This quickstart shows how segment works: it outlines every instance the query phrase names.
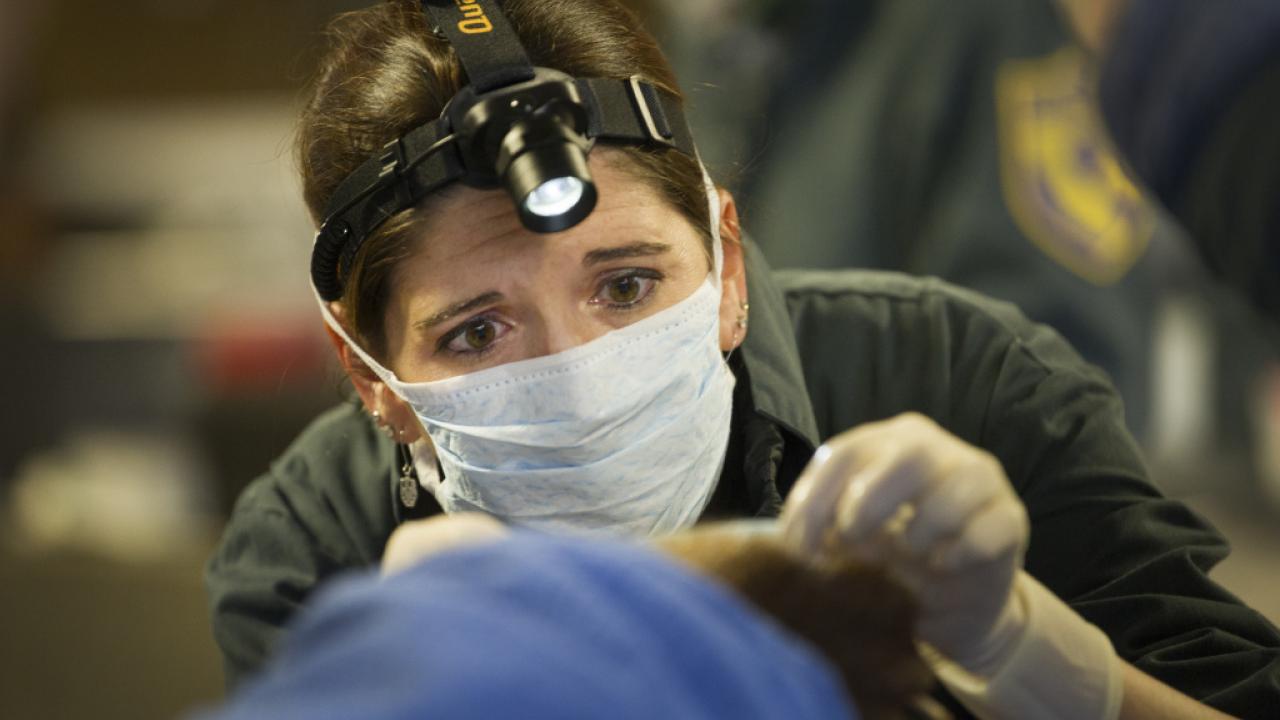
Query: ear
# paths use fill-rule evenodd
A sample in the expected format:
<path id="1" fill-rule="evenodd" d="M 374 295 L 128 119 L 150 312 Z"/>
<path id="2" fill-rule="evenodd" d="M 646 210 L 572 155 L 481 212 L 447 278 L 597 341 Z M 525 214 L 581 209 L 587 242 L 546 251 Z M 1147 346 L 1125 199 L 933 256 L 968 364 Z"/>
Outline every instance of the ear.
<path id="1" fill-rule="evenodd" d="M 748 299 L 744 252 L 738 214 L 732 194 L 722 188 L 717 188 L 721 206 L 720 233 L 724 259 L 721 277 L 722 292 L 720 310 L 720 346 L 722 351 L 727 352 L 739 347 L 746 337 L 747 305 Z"/>
<path id="2" fill-rule="evenodd" d="M 426 436 L 422 427 L 411 407 L 391 390 L 386 385 L 333 329 L 326 324 L 325 328 L 330 341 L 333 345 L 343 368 L 361 400 L 367 412 L 380 416 L 382 426 L 389 428 L 395 441 L 408 444 Z M 337 303 L 330 303 L 330 311 L 339 322 L 344 322 L 341 306 Z M 344 328 L 350 336 L 351 330 Z"/>

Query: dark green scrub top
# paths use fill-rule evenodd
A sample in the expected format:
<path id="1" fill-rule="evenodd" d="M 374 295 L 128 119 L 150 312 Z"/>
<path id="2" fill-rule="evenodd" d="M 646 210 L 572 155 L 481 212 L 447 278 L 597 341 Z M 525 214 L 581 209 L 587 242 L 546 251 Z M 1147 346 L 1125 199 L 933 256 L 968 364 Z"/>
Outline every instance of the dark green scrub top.
<path id="1" fill-rule="evenodd" d="M 998 456 L 1028 510 L 1032 527 L 1026 569 L 1109 636 L 1121 656 L 1168 684 L 1231 713 L 1256 717 L 1280 708 L 1280 632 L 1207 577 L 1208 570 L 1229 552 L 1224 538 L 1182 504 L 1163 498 L 1149 480 L 1139 449 L 1124 425 L 1122 403 L 1102 372 L 1087 364 L 1051 329 L 1027 321 L 1014 307 L 934 280 L 878 272 L 772 273 L 752 247 L 747 248 L 751 330 L 732 363 L 739 379 L 728 457 L 707 516 L 774 515 L 818 443 L 860 424 L 914 411 L 932 418 L 957 436 Z M 389 535 L 403 519 L 439 511 L 425 494 L 414 511 L 401 503 L 397 451 L 354 403 L 322 415 L 241 497 L 207 572 L 214 630 L 232 684 L 255 672 L 266 659 L 286 623 L 319 584 L 340 571 L 377 564 Z"/>

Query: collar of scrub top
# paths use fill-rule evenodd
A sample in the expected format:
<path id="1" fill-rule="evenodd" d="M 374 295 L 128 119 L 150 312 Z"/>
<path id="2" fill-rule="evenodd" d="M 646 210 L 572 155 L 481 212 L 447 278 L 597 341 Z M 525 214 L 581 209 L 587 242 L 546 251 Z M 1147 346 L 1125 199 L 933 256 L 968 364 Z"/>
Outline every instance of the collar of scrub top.
<path id="1" fill-rule="evenodd" d="M 749 377 L 751 410 L 781 426 L 802 441 L 810 455 L 824 439 L 820 433 L 805 379 L 805 373 L 786 297 L 758 246 L 745 235 L 742 240 L 749 303 L 751 308 L 750 328 L 737 352 Z"/>
<path id="2" fill-rule="evenodd" d="M 320 298 L 330 301 L 340 298 L 347 273 L 364 239 L 392 216 L 416 205 L 428 195 L 459 179 L 472 187 L 495 187 L 491 171 L 468 167 L 454 131 L 450 102 L 438 118 L 418 127 L 386 145 L 381 153 L 363 163 L 338 186 L 330 201 L 313 247 L 311 275 Z M 561 74 L 532 64 L 496 0 L 422 0 L 434 33 L 447 39 L 456 52 L 470 82 L 466 89 L 478 97 L 524 84 L 536 86 L 539 73 Z M 605 78 L 570 78 L 588 122 L 582 139 L 591 147 L 596 142 L 673 148 L 696 158 L 696 150 L 678 98 L 635 76 L 627 79 Z M 484 19 L 484 33 L 467 21 Z"/>

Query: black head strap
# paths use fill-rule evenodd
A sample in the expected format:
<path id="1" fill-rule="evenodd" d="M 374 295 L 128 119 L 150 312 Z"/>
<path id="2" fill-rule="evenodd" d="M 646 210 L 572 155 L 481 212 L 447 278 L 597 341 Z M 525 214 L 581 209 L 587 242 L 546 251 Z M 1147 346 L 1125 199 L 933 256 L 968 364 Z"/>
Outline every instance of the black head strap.
<path id="1" fill-rule="evenodd" d="M 470 84 L 480 94 L 496 88 L 530 80 L 534 77 L 534 69 L 518 37 L 507 20 L 497 0 L 423 0 L 423 7 L 435 26 L 433 30 L 443 33 L 457 53 Z"/>
<path id="2" fill-rule="evenodd" d="M 339 185 L 330 201 L 312 253 L 312 279 L 322 299 L 329 301 L 340 298 L 352 261 L 367 236 L 392 216 L 417 204 L 429 194 L 467 175 L 446 117 L 418 127 L 385 147 L 382 155 L 366 161 Z M 625 79 L 594 78 L 575 81 L 589 110 L 588 140 L 614 144 L 668 147 L 696 158 L 693 140 L 677 97 L 636 78 Z"/>
<path id="3" fill-rule="evenodd" d="M 580 79 L 576 81 L 584 99 L 591 106 L 588 136 L 593 140 L 632 145 L 665 145 L 682 151 L 691 157 L 696 157 L 693 141 L 678 98 L 636 77 L 625 80 L 602 78 Z"/>
<path id="4" fill-rule="evenodd" d="M 382 155 L 366 161 L 340 184 L 330 201 L 313 249 L 311 275 L 323 300 L 335 300 L 339 298 L 355 256 L 368 234 L 399 212 L 415 205 L 429 194 L 465 175 L 465 169 L 446 122 L 438 120 L 420 126 L 385 146 Z"/>

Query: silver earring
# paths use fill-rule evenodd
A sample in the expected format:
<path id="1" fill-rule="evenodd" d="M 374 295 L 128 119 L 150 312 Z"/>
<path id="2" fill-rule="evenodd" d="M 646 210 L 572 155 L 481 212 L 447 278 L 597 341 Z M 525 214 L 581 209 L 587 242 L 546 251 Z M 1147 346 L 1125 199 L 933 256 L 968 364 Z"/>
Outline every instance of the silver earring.
<path id="1" fill-rule="evenodd" d="M 748 316 L 750 305 L 745 301 L 740 304 L 741 313 L 738 317 L 736 323 L 737 328 L 735 332 L 734 341 L 735 346 L 739 344 L 748 327 Z"/>
<path id="2" fill-rule="evenodd" d="M 725 357 L 725 361 L 728 362 L 743 340 L 748 323 L 749 302 L 741 302 L 739 306 L 741 311 L 735 323 L 735 328 L 732 342 L 732 346 Z"/>
<path id="3" fill-rule="evenodd" d="M 729 351 L 730 355 L 740 346 L 743 338 L 743 333 L 746 327 L 740 318 L 736 325 L 731 343 L 731 347 Z M 725 356 L 727 361 L 729 356 Z"/>
<path id="4" fill-rule="evenodd" d="M 389 425 L 379 411 L 375 410 L 370 413 L 370 416 L 380 433 L 389 439 L 393 440 L 397 440 L 397 433 Z"/>

